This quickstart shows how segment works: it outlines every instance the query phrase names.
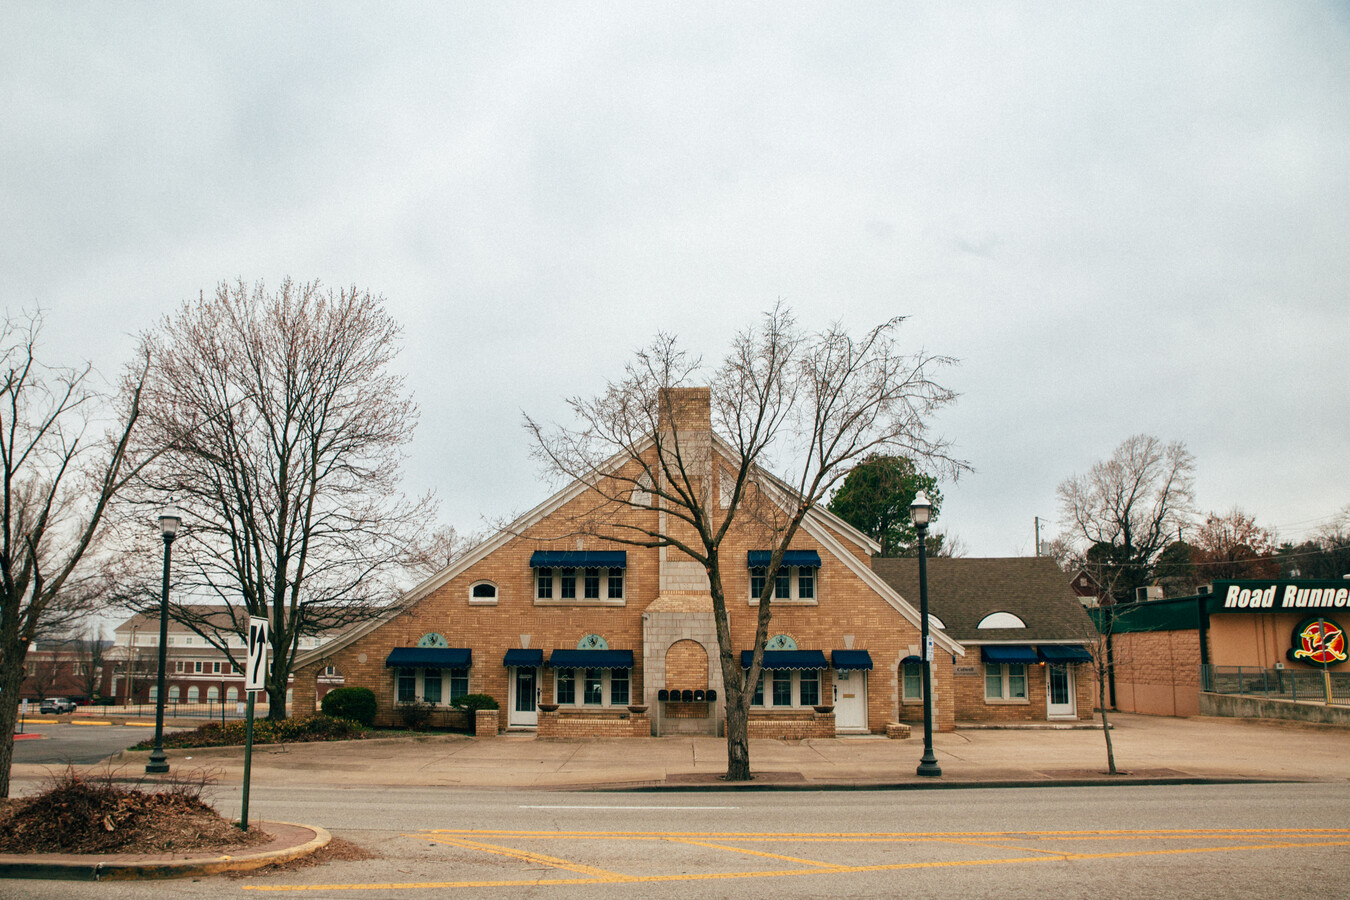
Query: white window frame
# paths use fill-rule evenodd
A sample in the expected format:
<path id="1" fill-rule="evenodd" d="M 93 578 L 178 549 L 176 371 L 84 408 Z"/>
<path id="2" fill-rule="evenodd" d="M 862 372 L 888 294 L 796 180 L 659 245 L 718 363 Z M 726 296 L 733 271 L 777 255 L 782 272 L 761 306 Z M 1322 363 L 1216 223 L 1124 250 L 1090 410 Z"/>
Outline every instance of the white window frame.
<path id="1" fill-rule="evenodd" d="M 1029 667 L 1026 663 L 984 663 L 984 694 L 986 703 L 1017 704 L 1030 704 Z M 1022 670 L 1022 696 L 1011 696 L 1011 685 L 1012 677 L 1010 671 L 1010 666 L 1020 666 Z M 1000 694 L 996 696 L 990 694 L 990 681 L 995 673 L 996 668 L 1000 684 Z"/>
<path id="2" fill-rule="evenodd" d="M 922 661 L 917 661 L 901 663 L 901 688 L 902 704 L 915 704 L 922 703 Z M 913 694 L 909 690 L 911 676 L 915 681 Z M 914 671 L 912 676 L 908 673 L 912 666 Z"/>
<path id="3" fill-rule="evenodd" d="M 774 604 L 818 605 L 820 593 L 820 568 L 813 566 L 806 567 L 798 566 L 780 566 L 775 578 L 781 578 L 786 571 L 789 582 L 789 597 L 781 597 L 777 595 L 777 584 L 775 584 L 775 593 L 770 602 Z M 754 589 L 755 571 L 767 572 L 767 567 L 749 567 L 747 580 L 748 602 L 750 606 L 759 606 L 759 594 Z M 808 572 L 812 587 L 812 596 L 803 598 L 801 594 L 802 572 Z"/>
<path id="4" fill-rule="evenodd" d="M 811 709 L 822 703 L 824 681 L 823 670 L 808 670 L 815 672 L 817 677 L 817 701 L 813 703 L 801 703 L 801 680 L 802 670 L 762 669 L 760 675 L 760 683 L 753 689 L 751 708 L 756 709 Z M 790 704 L 773 704 L 773 681 L 775 673 L 785 673 L 790 675 Z"/>
<path id="5" fill-rule="evenodd" d="M 553 702 L 567 709 L 600 709 L 625 708 L 632 703 L 633 679 L 631 669 L 603 669 L 595 670 L 587 668 L 557 669 L 553 679 Z M 585 697 L 588 671 L 598 671 L 600 678 L 601 703 L 585 703 Z M 612 687 L 613 675 L 617 670 L 625 673 L 628 686 L 628 698 L 619 703 L 613 702 Z M 573 698 L 572 702 L 562 702 L 559 698 L 559 679 L 557 673 L 569 670 L 572 674 Z"/>
<path id="6" fill-rule="evenodd" d="M 468 601 L 470 605 L 497 605 L 500 591 L 495 582 L 486 579 L 477 581 L 470 585 Z M 491 596 L 476 596 L 476 590 L 481 587 L 490 587 L 492 591 Z"/>
<path id="7" fill-rule="evenodd" d="M 393 699 L 395 704 L 409 701 L 400 699 L 399 684 L 405 673 L 410 673 L 413 680 L 413 702 L 427 703 L 425 692 L 426 679 L 428 671 L 440 671 L 440 700 L 430 703 L 436 707 L 449 707 L 454 699 L 472 692 L 471 675 L 467 667 L 456 669 L 447 668 L 437 669 L 401 667 L 395 670 L 393 681 Z M 454 693 L 455 682 L 462 678 L 465 690 L 461 693 Z M 462 676 L 455 676 L 455 672 L 463 672 Z"/>
<path id="8" fill-rule="evenodd" d="M 626 569 L 622 567 L 584 566 L 555 566 L 532 569 L 532 576 L 535 605 L 592 606 L 626 606 Z M 585 597 L 588 572 L 595 572 L 598 580 L 598 596 L 590 598 Z M 564 581 L 570 576 L 563 573 L 570 573 L 573 597 L 563 597 Z M 551 596 L 541 596 L 541 588 L 546 586 Z M 614 587 L 618 588 L 619 597 L 611 596 Z M 541 575 L 548 571 L 547 582 Z"/>

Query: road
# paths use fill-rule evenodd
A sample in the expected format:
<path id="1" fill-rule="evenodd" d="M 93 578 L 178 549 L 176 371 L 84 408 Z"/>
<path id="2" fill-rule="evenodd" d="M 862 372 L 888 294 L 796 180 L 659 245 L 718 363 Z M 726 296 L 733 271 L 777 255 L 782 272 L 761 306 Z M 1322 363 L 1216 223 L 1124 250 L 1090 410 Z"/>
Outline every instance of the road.
<path id="1" fill-rule="evenodd" d="M 627 898 L 959 896 L 967 898 L 1048 896 L 1093 898 L 1347 896 L 1343 861 L 1350 843 L 1350 785 L 1325 783 L 903 791 L 627 793 L 302 786 L 253 793 L 252 818 L 315 823 L 377 854 L 377 858 L 288 871 L 184 881 L 100 884 L 98 895 L 110 898 L 174 897 L 251 898 L 296 892 L 306 897 Z M 6 897 L 65 898 L 72 892 L 68 882 L 0 882 Z M 238 786 L 219 787 L 216 807 L 231 817 L 239 813 Z"/>
<path id="2" fill-rule="evenodd" d="M 154 729 L 140 726 L 77 724 L 66 722 L 55 724 L 30 723 L 25 723 L 25 732 L 42 735 L 41 739 L 16 740 L 14 747 L 14 762 L 60 766 L 70 763 L 81 765 L 95 764 L 112 754 L 153 736 Z"/>

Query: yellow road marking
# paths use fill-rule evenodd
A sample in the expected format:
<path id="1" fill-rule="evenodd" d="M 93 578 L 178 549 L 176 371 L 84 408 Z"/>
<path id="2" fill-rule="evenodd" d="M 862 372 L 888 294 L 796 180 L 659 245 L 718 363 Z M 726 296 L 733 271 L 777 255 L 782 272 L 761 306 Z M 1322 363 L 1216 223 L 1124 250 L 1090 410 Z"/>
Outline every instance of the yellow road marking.
<path id="1" fill-rule="evenodd" d="M 669 839 L 673 842 L 744 854 L 770 858 L 833 870 L 840 868 L 839 864 L 819 861 L 734 847 L 714 843 L 681 838 L 683 839 Z"/>
<path id="2" fill-rule="evenodd" d="M 70 724 L 77 725 L 91 725 L 108 726 L 112 724 L 110 721 L 84 720 L 72 720 Z"/>
<path id="3" fill-rule="evenodd" d="M 501 855 L 595 877 L 605 881 L 627 880 L 628 876 L 598 868 L 547 855 L 465 839 L 440 839 L 422 835 L 406 835 L 410 837 L 420 837 L 447 845 Z"/>
<path id="4" fill-rule="evenodd" d="M 659 832 L 590 832 L 578 834 L 552 831 L 478 831 L 445 829 L 406 835 L 458 847 L 502 855 L 588 876 L 581 878 L 310 885 L 247 885 L 244 890 L 274 891 L 439 889 L 465 887 L 515 887 L 716 880 L 840 874 L 1046 862 L 1104 860 L 1154 856 L 1280 849 L 1306 849 L 1350 846 L 1350 829 L 1205 829 L 1150 831 L 881 833 L 848 835 L 842 833 L 810 834 Z M 468 835 L 559 840 L 588 839 L 639 840 L 667 840 L 724 851 L 778 859 L 809 867 L 751 872 L 715 872 L 666 875 L 626 875 L 543 854 L 474 840 Z M 846 842 L 850 839 L 864 843 L 929 841 L 949 845 L 985 846 L 1039 855 L 973 860 L 935 860 L 867 865 L 834 864 L 713 843 L 706 838 Z M 1084 853 L 1062 850 L 1002 846 L 977 839 L 984 837 L 1013 837 L 1017 836 L 1059 839 L 1221 839 L 1262 836 L 1265 842 L 1218 846 Z M 1314 837 L 1335 835 L 1346 840 L 1308 840 Z M 1288 836 L 1286 840 L 1273 840 L 1276 835 Z"/>

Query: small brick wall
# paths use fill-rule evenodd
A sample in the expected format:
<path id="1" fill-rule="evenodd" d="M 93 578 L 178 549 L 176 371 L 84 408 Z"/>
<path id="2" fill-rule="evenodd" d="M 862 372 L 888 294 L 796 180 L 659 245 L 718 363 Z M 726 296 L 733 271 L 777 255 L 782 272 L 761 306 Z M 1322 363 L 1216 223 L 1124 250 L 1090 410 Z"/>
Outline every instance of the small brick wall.
<path id="1" fill-rule="evenodd" d="M 539 710 L 537 721 L 537 736 L 543 738 L 651 737 L 651 718 L 646 713 L 588 711 L 581 713 L 559 710 L 547 711 Z"/>
<path id="2" fill-rule="evenodd" d="M 496 736 L 499 730 L 499 710 L 492 710 L 480 709 L 475 712 L 475 736 L 479 738 Z"/>
<path id="3" fill-rule="evenodd" d="M 835 716 L 833 712 L 823 713 L 807 710 L 761 712 L 752 710 L 748 722 L 748 736 L 753 739 L 800 740 L 810 738 L 833 738 L 835 734 Z"/>

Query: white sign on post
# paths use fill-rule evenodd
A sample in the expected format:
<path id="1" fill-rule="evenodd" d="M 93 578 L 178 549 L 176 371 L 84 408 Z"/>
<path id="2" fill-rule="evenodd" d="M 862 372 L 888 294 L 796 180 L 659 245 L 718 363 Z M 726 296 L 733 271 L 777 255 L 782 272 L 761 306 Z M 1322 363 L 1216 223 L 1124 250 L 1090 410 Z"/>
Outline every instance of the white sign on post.
<path id="1" fill-rule="evenodd" d="M 268 639 L 268 619 L 264 617 L 251 617 L 249 622 L 248 639 L 248 648 L 245 689 L 247 693 L 255 693 L 265 691 L 266 660 Z"/>
<path id="2" fill-rule="evenodd" d="M 932 662 L 934 658 L 934 639 L 932 635 L 927 636 L 927 642 L 925 646 L 925 661 Z"/>

